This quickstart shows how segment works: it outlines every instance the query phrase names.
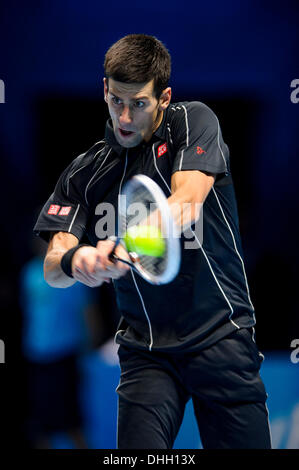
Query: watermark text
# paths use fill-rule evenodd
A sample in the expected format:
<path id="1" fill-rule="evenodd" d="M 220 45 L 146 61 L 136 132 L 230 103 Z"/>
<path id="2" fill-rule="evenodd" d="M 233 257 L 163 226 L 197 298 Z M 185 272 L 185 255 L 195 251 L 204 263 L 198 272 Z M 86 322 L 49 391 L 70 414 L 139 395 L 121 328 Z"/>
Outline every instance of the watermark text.
<path id="1" fill-rule="evenodd" d="M 291 88 L 295 88 L 294 89 L 291 93 L 290 98 L 292 103 L 297 104 L 299 101 L 299 79 L 293 79 L 290 85 Z"/>
<path id="2" fill-rule="evenodd" d="M 5 86 L 4 81 L 0 79 L 0 103 L 5 103 Z"/>
<path id="3" fill-rule="evenodd" d="M 0 339 L 0 364 L 3 363 L 5 363 L 5 346 L 4 341 Z"/>
<path id="4" fill-rule="evenodd" d="M 292 352 L 290 358 L 292 363 L 295 364 L 299 363 L 299 339 L 293 339 L 291 342 L 290 346 L 291 348 L 295 348 Z"/>
<path id="5" fill-rule="evenodd" d="M 166 216 L 162 217 L 159 208 L 154 202 L 146 205 L 140 202 L 134 202 L 126 207 L 126 196 L 121 195 L 119 199 L 119 204 L 120 210 L 118 213 L 113 204 L 106 202 L 98 204 L 95 209 L 95 213 L 99 218 L 95 226 L 95 234 L 99 241 L 115 235 L 121 238 L 127 230 L 131 227 L 139 225 L 147 225 L 159 227 L 163 238 L 183 238 L 185 249 L 198 249 L 203 242 L 203 203 L 194 204 L 186 203 L 179 204 L 173 203 L 169 209 L 171 217 Z"/>

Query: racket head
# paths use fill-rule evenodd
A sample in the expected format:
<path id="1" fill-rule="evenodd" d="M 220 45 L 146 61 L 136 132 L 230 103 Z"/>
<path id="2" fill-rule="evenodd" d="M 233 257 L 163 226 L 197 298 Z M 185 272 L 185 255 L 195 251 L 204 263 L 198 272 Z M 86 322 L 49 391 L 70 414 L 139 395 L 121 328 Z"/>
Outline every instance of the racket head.
<path id="1" fill-rule="evenodd" d="M 135 269 L 142 277 L 152 284 L 159 285 L 171 282 L 175 277 L 179 271 L 181 258 L 181 249 L 178 229 L 173 219 L 166 197 L 160 187 L 150 178 L 144 175 L 135 175 L 125 185 L 120 196 L 119 205 L 119 235 L 121 239 L 130 226 L 136 225 L 136 219 L 140 218 L 140 223 L 149 217 L 157 216 L 155 220 L 159 221 L 159 227 L 165 243 L 165 251 L 162 256 L 158 257 L 129 253 Z M 136 210 L 140 212 L 136 218 Z"/>

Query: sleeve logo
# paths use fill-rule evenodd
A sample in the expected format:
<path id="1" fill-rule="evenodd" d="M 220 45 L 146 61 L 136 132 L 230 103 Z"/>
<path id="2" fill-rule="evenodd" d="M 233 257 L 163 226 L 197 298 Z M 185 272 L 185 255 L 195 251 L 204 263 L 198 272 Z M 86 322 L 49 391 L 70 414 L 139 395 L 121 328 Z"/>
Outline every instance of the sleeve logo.
<path id="1" fill-rule="evenodd" d="M 165 143 L 161 145 L 158 147 L 157 157 L 159 158 L 160 157 L 167 152 L 167 143 Z"/>
<path id="2" fill-rule="evenodd" d="M 57 215 L 59 211 L 61 206 L 59 205 L 57 205 L 51 204 L 49 208 L 48 213 L 50 215 Z"/>
<path id="3" fill-rule="evenodd" d="M 62 207 L 58 215 L 61 216 L 66 216 L 70 213 L 71 209 L 71 206 L 66 206 Z"/>
<path id="4" fill-rule="evenodd" d="M 197 154 L 200 155 L 204 153 L 206 153 L 206 151 L 205 151 L 199 146 L 197 146 Z"/>

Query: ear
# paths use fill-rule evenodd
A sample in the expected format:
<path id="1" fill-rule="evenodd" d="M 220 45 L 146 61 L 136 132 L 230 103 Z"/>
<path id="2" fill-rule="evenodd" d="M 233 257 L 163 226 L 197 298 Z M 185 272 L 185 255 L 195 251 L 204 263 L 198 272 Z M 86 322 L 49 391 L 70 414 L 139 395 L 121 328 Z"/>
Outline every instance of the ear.
<path id="1" fill-rule="evenodd" d="M 169 105 L 171 100 L 172 92 L 171 87 L 169 87 L 164 90 L 163 90 L 159 99 L 159 110 L 164 111 Z"/>
<path id="2" fill-rule="evenodd" d="M 108 102 L 108 80 L 105 76 L 103 79 L 104 89 L 104 99 L 106 102 L 107 104 Z"/>

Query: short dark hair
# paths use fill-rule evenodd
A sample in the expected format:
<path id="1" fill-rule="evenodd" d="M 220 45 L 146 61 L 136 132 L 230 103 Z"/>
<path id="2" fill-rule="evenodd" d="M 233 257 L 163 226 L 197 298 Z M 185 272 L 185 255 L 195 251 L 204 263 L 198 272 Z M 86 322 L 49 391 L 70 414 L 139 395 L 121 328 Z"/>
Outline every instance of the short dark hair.
<path id="1" fill-rule="evenodd" d="M 171 58 L 168 51 L 162 42 L 153 36 L 142 34 L 130 34 L 120 39 L 109 48 L 105 56 L 104 66 L 105 76 L 124 83 L 146 83 L 154 79 L 154 93 L 158 99 L 163 91 L 168 86 L 171 70 Z"/>

